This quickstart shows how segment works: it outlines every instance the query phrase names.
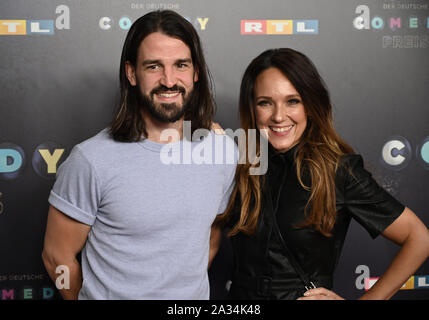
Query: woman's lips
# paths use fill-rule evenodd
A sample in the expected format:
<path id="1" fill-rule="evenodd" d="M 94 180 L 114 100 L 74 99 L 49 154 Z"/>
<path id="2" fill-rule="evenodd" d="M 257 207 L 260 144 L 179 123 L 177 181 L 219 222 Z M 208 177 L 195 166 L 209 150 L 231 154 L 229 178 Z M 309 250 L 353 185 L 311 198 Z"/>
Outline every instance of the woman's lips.
<path id="1" fill-rule="evenodd" d="M 295 125 L 290 125 L 286 126 L 269 126 L 270 129 L 273 134 L 277 136 L 284 136 L 288 134 Z"/>

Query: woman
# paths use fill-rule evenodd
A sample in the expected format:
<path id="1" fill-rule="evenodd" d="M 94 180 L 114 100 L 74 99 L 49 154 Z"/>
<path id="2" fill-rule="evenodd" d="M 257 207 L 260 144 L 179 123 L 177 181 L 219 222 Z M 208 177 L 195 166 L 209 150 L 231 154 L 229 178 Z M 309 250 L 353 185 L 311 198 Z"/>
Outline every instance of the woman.
<path id="1" fill-rule="evenodd" d="M 239 106 L 241 126 L 245 130 L 258 128 L 269 141 L 269 166 L 265 176 L 249 175 L 250 163 L 239 165 L 236 172 L 236 182 L 227 210 L 218 220 L 220 224 L 230 228 L 235 264 L 230 294 L 233 299 L 343 299 L 332 291 L 332 276 L 340 254 L 351 218 L 357 220 L 374 238 L 381 233 L 385 237 L 403 246 L 383 275 L 370 290 L 363 295 L 361 299 L 388 299 L 396 292 L 429 256 L 429 231 L 415 214 L 381 189 L 364 168 L 362 158 L 354 153 L 351 147 L 339 137 L 333 126 L 331 105 L 328 92 L 314 65 L 305 55 L 291 49 L 276 49 L 266 51 L 253 60 L 245 72 L 241 85 Z"/>

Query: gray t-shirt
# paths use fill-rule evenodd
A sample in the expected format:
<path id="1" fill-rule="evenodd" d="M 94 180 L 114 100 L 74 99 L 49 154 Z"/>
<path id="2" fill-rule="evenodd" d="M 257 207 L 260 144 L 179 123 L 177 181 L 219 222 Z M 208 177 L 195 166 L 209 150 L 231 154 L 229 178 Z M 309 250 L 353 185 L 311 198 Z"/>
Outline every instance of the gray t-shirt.
<path id="1" fill-rule="evenodd" d="M 207 271 L 211 225 L 216 215 L 224 211 L 232 189 L 237 159 L 236 154 L 234 163 L 208 164 L 165 164 L 165 159 L 173 158 L 181 152 L 179 159 L 188 151 L 197 148 L 196 157 L 211 153 L 207 147 L 214 149 L 210 156 L 215 159 L 215 146 L 219 146 L 219 138 L 224 140 L 224 153 L 231 149 L 238 153 L 234 141 L 225 135 L 216 135 L 212 132 L 201 142 L 182 141 L 168 145 L 156 143 L 146 139 L 140 142 L 124 143 L 113 141 L 106 128 L 97 135 L 75 146 L 66 160 L 58 169 L 57 178 L 49 198 L 49 203 L 63 213 L 78 221 L 91 226 L 87 241 L 82 251 L 83 284 L 78 299 L 209 299 L 209 285 Z M 216 139 L 217 143 L 203 144 Z"/>

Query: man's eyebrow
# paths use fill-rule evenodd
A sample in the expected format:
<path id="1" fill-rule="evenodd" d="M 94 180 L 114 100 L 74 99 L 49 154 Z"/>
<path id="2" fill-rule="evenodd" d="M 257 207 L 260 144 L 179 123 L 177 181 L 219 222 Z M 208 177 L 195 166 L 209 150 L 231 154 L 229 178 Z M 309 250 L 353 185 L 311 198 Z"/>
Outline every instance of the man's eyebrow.
<path id="1" fill-rule="evenodd" d="M 153 64 L 158 64 L 162 65 L 163 63 L 158 59 L 148 59 L 143 61 L 142 65 L 145 66 Z M 184 63 L 192 63 L 192 59 L 190 58 L 185 58 L 181 59 L 177 59 L 175 62 L 175 64 Z"/>
<path id="2" fill-rule="evenodd" d="M 142 64 L 143 66 L 153 64 L 160 64 L 160 60 L 144 60 Z"/>
<path id="3" fill-rule="evenodd" d="M 186 58 L 184 59 L 180 59 L 176 60 L 176 63 L 192 63 L 192 59 L 190 58 Z"/>

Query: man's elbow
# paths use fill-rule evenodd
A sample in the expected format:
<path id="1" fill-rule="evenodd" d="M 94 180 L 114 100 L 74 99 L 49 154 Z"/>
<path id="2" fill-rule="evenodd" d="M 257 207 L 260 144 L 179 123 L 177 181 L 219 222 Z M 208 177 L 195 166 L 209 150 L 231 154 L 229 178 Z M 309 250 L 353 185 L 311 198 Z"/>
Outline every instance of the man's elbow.
<path id="1" fill-rule="evenodd" d="M 56 260 L 55 255 L 55 254 L 50 250 L 45 247 L 42 252 L 42 260 L 44 264 L 45 268 L 48 272 L 51 275 L 55 273 L 56 265 L 57 267 L 57 263 L 58 257 Z"/>
<path id="2" fill-rule="evenodd" d="M 76 257 L 72 254 L 68 254 L 62 251 L 58 248 L 50 248 L 45 246 L 42 253 L 42 260 L 47 271 L 51 277 L 55 277 L 54 276 L 59 265 L 64 265 L 70 268 L 74 263 Z"/>

